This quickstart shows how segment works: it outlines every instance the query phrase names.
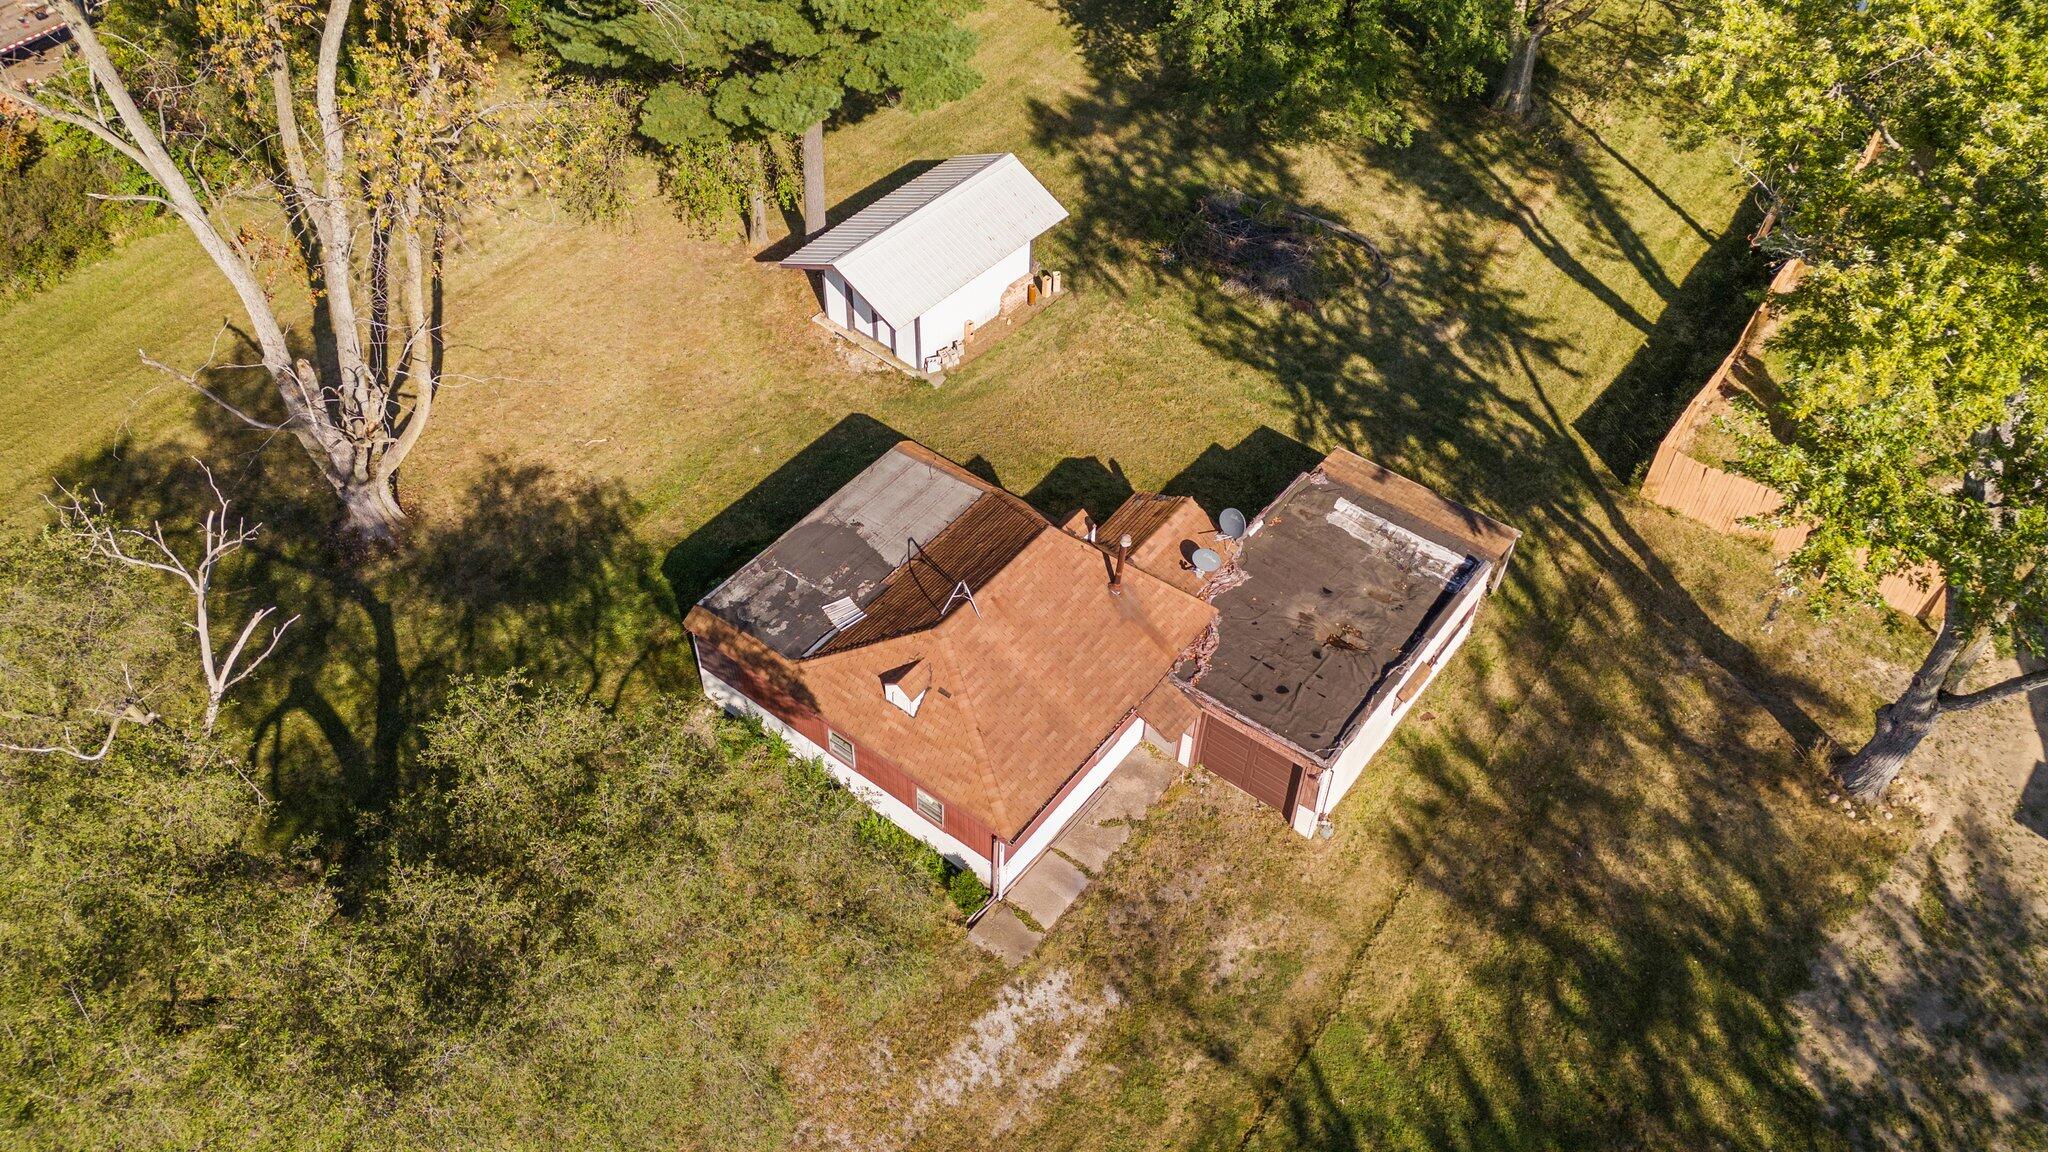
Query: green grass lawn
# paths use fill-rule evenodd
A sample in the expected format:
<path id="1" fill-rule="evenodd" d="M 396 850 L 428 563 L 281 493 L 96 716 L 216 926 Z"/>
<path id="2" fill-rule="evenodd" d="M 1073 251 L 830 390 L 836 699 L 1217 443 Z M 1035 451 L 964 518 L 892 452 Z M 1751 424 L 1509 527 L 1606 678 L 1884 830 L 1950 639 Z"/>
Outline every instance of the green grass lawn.
<path id="1" fill-rule="evenodd" d="M 571 227 L 532 203 L 472 225 L 451 259 L 449 390 L 404 483 L 420 527 L 407 555 L 358 571 L 306 541 L 323 507 L 292 444 L 261 442 L 152 377 L 134 350 L 186 365 L 203 359 L 230 301 L 195 249 L 174 231 L 151 236 L 0 314 L 0 500 L 23 521 L 52 476 L 95 484 L 133 510 L 177 515 L 192 505 L 185 453 L 202 453 L 279 528 L 246 581 L 307 621 L 234 715 L 292 823 L 339 846 L 406 769 L 413 731 L 449 675 L 521 664 L 609 699 L 690 684 L 677 610 L 900 433 L 988 470 L 1050 510 L 1111 504 L 1132 485 L 1254 507 L 1321 450 L 1346 444 L 1528 533 L 1483 628 L 1340 812 L 1334 841 L 1305 843 L 1219 785 L 1183 784 L 1026 970 L 1114 988 L 1119 1003 L 1056 1084 L 1035 1095 L 986 1084 L 900 1136 L 936 1147 L 1028 1140 L 1055 1147 L 1790 1147 L 1830 1140 L 1792 1065 L 1784 1011 L 1823 924 L 1868 884 L 1896 845 L 1813 802 L 1812 741 L 1856 738 L 1874 700 L 1873 659 L 1897 659 L 1918 637 L 1873 616 L 1821 628 L 1769 608 L 1769 557 L 1638 502 L 1626 482 L 1754 306 L 1744 194 L 1717 155 L 1674 151 L 1633 75 L 1589 41 L 1564 50 L 1545 127 L 1520 133 L 1474 112 L 1422 123 L 1408 147 L 1271 149 L 1208 133 L 1136 88 L 1104 29 L 1032 0 L 994 0 L 981 11 L 983 89 L 931 114 L 886 111 L 830 136 L 832 195 L 850 198 L 913 162 L 961 152 L 1014 149 L 1074 213 L 1040 248 L 1074 292 L 936 389 L 893 373 L 856 371 L 807 319 L 816 307 L 802 279 L 687 231 L 650 202 L 624 227 Z M 1290 200 L 1372 236 L 1391 260 L 1393 282 L 1308 314 L 1234 297 L 1165 254 L 1192 196 L 1219 185 Z M 898 1133 L 892 1112 L 994 995 L 1002 975 L 963 947 L 960 964 L 878 1033 L 820 1030 L 776 1074 L 798 1124 Z M 1063 1036 L 1025 1039 L 1054 1064 Z"/>

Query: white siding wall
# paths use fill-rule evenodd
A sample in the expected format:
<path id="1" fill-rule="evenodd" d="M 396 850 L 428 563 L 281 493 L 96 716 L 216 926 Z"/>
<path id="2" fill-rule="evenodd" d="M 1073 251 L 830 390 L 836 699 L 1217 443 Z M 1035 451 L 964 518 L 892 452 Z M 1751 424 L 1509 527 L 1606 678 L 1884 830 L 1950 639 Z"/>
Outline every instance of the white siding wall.
<path id="1" fill-rule="evenodd" d="M 847 321 L 847 286 L 839 271 L 827 268 L 822 275 L 823 301 L 823 310 L 825 317 L 835 323 L 844 326 Z"/>
<path id="2" fill-rule="evenodd" d="M 705 695 L 730 714 L 756 716 L 765 728 L 783 738 L 797 756 L 819 760 L 838 781 L 861 800 L 914 837 L 930 845 L 957 866 L 970 871 L 993 888 L 993 871 L 990 861 L 917 814 L 914 810 L 868 781 L 730 685 L 704 670 L 700 661 L 698 669 Z"/>
<path id="3" fill-rule="evenodd" d="M 969 320 L 979 325 L 995 318 L 999 311 L 1003 290 L 1028 275 L 1031 268 L 1031 247 L 1028 243 L 1023 246 L 925 312 L 921 318 L 923 355 L 929 356 L 949 345 L 961 340 L 965 325 Z"/>
<path id="4" fill-rule="evenodd" d="M 1087 772 L 1081 781 L 1060 803 L 1029 839 L 1008 850 L 1002 870 L 1002 885 L 996 893 L 999 897 L 1048 846 L 1079 810 L 1107 781 L 1111 774 L 1142 742 L 1145 730 L 1143 722 L 1133 715 L 1115 734 L 1101 757 Z"/>
<path id="5" fill-rule="evenodd" d="M 1318 818 L 1329 814 L 1354 785 L 1368 762 L 1385 743 L 1409 708 L 1424 694 L 1419 692 L 1405 703 L 1399 699 L 1398 684 L 1343 748 L 1336 761 L 1322 774 L 1319 791 L 1312 805 L 1305 803 L 1295 812 L 1294 827 L 1304 835 L 1313 835 Z M 1453 631 L 1434 638 L 1410 670 L 1409 676 L 1422 674 L 1424 661 L 1440 668 L 1461 647 L 1472 631 L 1478 613 L 1472 609 L 1490 587 L 1490 573 L 1476 573 L 1450 607 L 1447 619 L 1463 621 Z"/>
<path id="6" fill-rule="evenodd" d="M 832 322 L 873 339 L 891 349 L 899 359 L 922 371 L 918 360 L 962 339 L 966 323 L 984 324 L 998 316 L 1004 290 L 1031 272 L 1031 246 L 1028 242 L 899 330 L 875 313 L 866 300 L 834 269 L 824 271 L 824 313 Z"/>

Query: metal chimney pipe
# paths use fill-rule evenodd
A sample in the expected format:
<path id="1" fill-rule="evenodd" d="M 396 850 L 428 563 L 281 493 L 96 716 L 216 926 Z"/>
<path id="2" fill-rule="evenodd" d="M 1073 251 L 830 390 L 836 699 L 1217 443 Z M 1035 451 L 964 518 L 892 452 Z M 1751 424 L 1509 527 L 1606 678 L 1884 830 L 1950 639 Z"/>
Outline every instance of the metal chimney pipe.
<path id="1" fill-rule="evenodd" d="M 1108 589 L 1112 595 L 1121 595 L 1123 590 L 1122 581 L 1124 567 L 1127 555 L 1132 546 L 1132 537 L 1128 534 L 1123 534 L 1119 539 L 1113 575 Z"/>

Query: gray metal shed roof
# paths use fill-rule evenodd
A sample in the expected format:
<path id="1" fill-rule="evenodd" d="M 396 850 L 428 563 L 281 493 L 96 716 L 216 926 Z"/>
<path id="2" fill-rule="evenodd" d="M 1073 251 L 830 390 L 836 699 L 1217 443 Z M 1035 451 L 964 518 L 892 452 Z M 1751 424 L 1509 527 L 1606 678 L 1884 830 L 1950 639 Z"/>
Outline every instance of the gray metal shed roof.
<path id="1" fill-rule="evenodd" d="M 780 263 L 783 267 L 813 269 L 832 268 L 842 275 L 892 326 L 902 327 L 1069 215 L 1012 153 L 951 157 L 820 235 Z"/>

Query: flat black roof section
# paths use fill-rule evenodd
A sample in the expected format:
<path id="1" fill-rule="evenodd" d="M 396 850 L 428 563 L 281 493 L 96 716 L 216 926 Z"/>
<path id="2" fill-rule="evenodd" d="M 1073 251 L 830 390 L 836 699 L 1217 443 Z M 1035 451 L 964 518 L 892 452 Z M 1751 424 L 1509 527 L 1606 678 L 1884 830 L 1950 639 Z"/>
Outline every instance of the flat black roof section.
<path id="1" fill-rule="evenodd" d="M 1235 575 L 1241 582 L 1212 597 L 1220 614 L 1217 648 L 1200 666 L 1184 665 L 1179 675 L 1230 710 L 1324 760 L 1336 752 L 1375 699 L 1389 673 L 1429 635 L 1435 620 L 1481 565 L 1455 537 L 1371 496 L 1316 471 L 1301 478 L 1262 515 L 1238 553 Z"/>

